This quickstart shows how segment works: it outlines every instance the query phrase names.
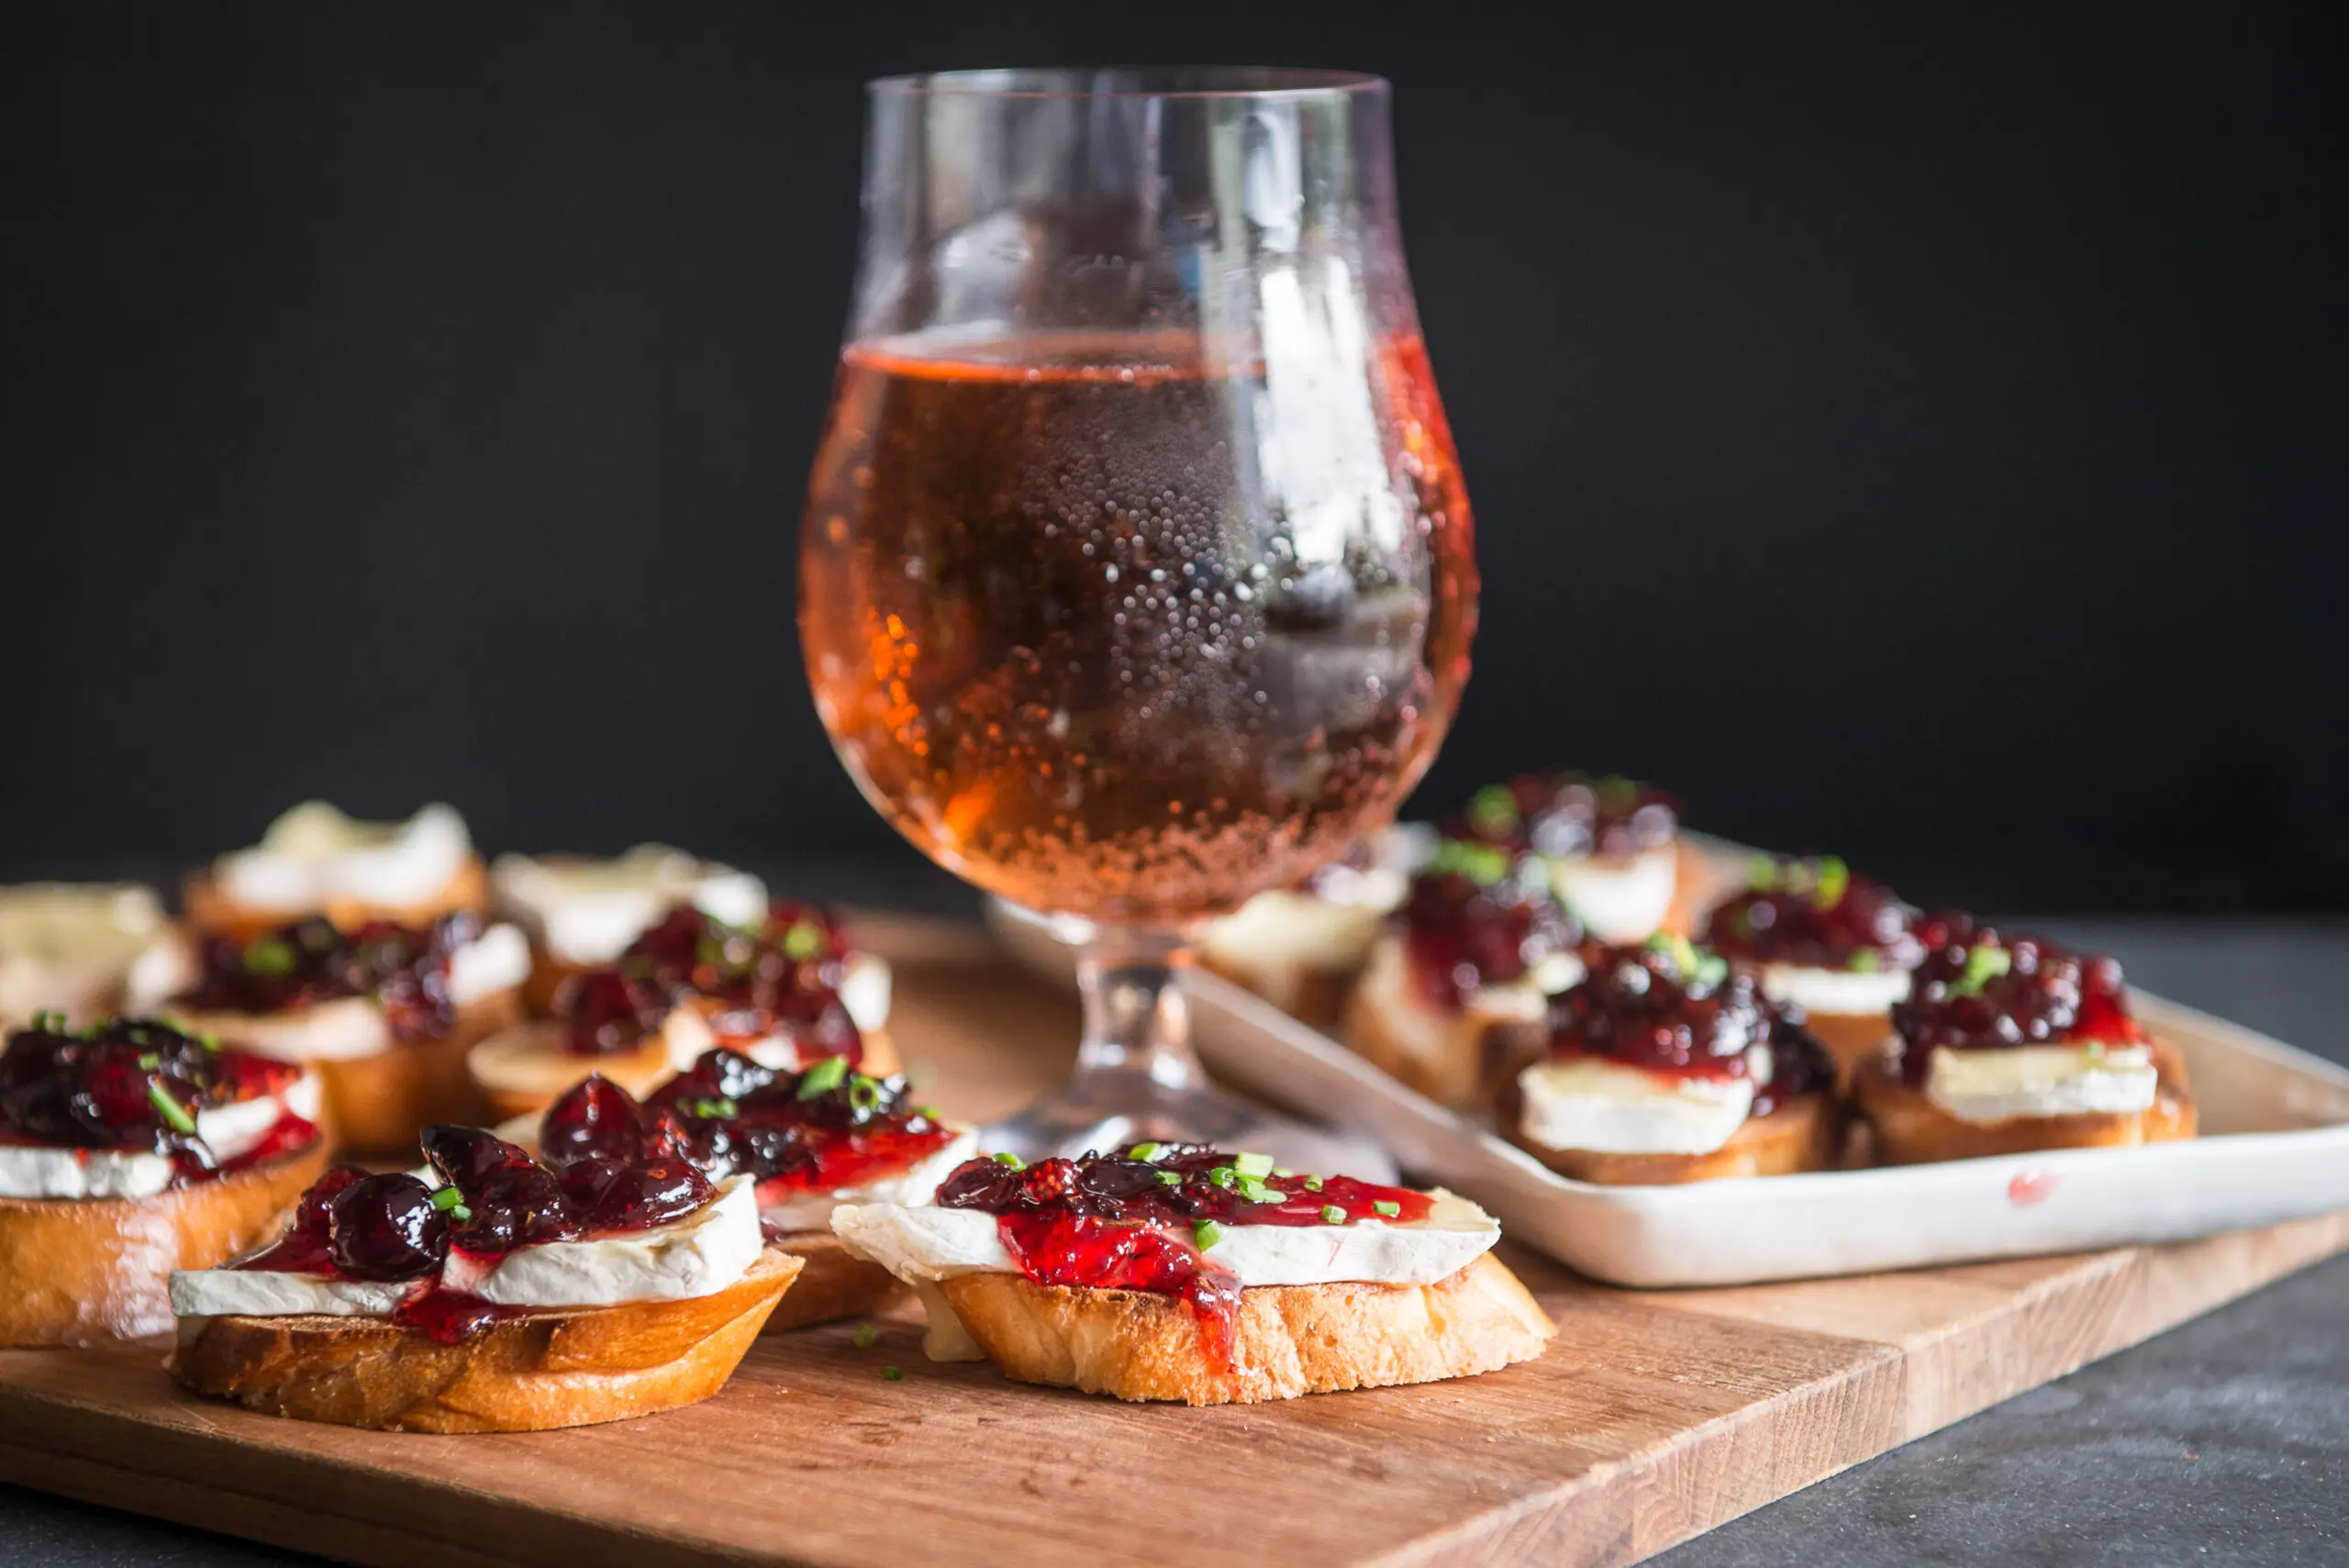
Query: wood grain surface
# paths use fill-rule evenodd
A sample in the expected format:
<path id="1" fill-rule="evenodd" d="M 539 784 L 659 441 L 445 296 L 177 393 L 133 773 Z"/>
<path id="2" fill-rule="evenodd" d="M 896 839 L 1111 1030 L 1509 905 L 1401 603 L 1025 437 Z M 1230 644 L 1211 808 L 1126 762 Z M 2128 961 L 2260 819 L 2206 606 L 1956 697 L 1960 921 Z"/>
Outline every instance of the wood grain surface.
<path id="1" fill-rule="evenodd" d="M 365 1564 L 877 1564 L 921 1560 L 1052 1565 L 1121 1562 L 1210 1542 L 1218 1559 L 1261 1563 L 1626 1563 L 2349 1247 L 2349 1215 L 2177 1246 L 1954 1267 L 1896 1275 L 1709 1291 L 1634 1293 L 1590 1285 L 1536 1256 L 1503 1250 L 1562 1328 L 1542 1360 L 1475 1380 L 1222 1408 L 1139 1407 L 1007 1383 L 991 1367 L 927 1363 L 912 1323 L 886 1324 L 876 1346 L 855 1349 L 848 1324 L 764 1338 L 715 1400 L 672 1415 L 567 1432 L 452 1438 L 388 1435 L 281 1420 L 179 1395 L 161 1373 L 161 1340 L 93 1351 L 0 1351 L 0 1479 Z M 1007 1112 L 1052 1084 L 1074 1052 L 1074 1006 L 961 928 L 888 920 L 866 935 L 899 969 L 895 1035 L 937 1099 L 977 1120 Z"/>

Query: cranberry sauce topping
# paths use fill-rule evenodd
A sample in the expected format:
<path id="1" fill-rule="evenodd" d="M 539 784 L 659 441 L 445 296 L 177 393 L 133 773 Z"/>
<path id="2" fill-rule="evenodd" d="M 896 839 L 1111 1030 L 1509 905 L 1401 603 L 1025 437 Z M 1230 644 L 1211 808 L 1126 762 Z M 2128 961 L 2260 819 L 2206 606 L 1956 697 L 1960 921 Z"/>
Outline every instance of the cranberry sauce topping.
<path id="1" fill-rule="evenodd" d="M 1753 974 L 1679 938 L 1658 936 L 1641 947 L 1592 947 L 1585 949 L 1586 980 L 1552 1000 L 1549 1016 L 1551 1047 L 1555 1054 L 1599 1056 L 1653 1073 L 1711 1077 L 1753 1076 L 1761 1081 L 1754 1048 L 1768 1049 L 1767 1082 L 1758 1082 L 1753 1114 L 1765 1114 L 1778 1103 L 1832 1084 L 1835 1073 L 1831 1056 L 1804 1026 L 1800 1009 L 1769 1001 Z"/>
<path id="2" fill-rule="evenodd" d="M 1677 797 L 1618 774 L 1598 777 L 1577 772 L 1520 775 L 1476 792 L 1461 816 L 1446 825 L 1452 834 L 1554 857 L 1624 860 L 1671 842 L 1679 824 L 1680 806 Z"/>
<path id="3" fill-rule="evenodd" d="M 1447 840 L 1414 880 L 1399 917 L 1410 969 L 1424 1001 L 1440 1011 L 1457 1012 L 1478 989 L 1521 980 L 1546 957 L 1575 949 L 1582 940 L 1581 929 L 1548 892 L 1546 873 L 1538 858 L 1515 856 L 1494 845 Z"/>
<path id="4" fill-rule="evenodd" d="M 1912 970 L 1923 955 L 1923 948 L 1910 929 L 1913 913 L 1878 883 L 1851 873 L 1842 861 L 1831 857 L 1813 861 L 1762 859 L 1749 870 L 1749 886 L 1712 909 L 1703 939 L 1723 954 L 1741 961 L 1860 972 Z"/>
<path id="5" fill-rule="evenodd" d="M 948 1177 L 936 1196 L 938 1206 L 994 1213 L 1004 1245 L 1028 1278 L 1047 1285 L 1146 1291 L 1171 1296 L 1187 1304 L 1199 1322 L 1203 1347 L 1212 1366 L 1228 1369 L 1240 1291 L 1236 1277 L 1203 1255 L 1228 1226 L 1322 1227 L 1375 1219 L 1400 1223 L 1426 1218 L 1433 1202 L 1427 1194 L 1341 1178 L 1275 1173 L 1269 1156 L 1227 1153 L 1197 1145 L 1142 1143 L 1120 1154 L 1048 1159 L 1030 1167 L 1006 1153 L 965 1162 Z"/>
<path id="6" fill-rule="evenodd" d="M 404 1173 L 372 1174 L 351 1165 L 332 1168 L 301 1196 L 292 1226 L 275 1243 L 230 1267 L 379 1282 L 416 1282 L 392 1318 L 452 1343 L 509 1313 L 443 1283 L 452 1258 L 476 1275 L 518 1248 L 655 1228 L 684 1218 L 707 1206 L 717 1195 L 707 1175 L 673 1149 L 600 1150 L 551 1165 L 534 1161 L 522 1150 L 478 1129 L 434 1125 L 422 1132 L 423 1149 L 440 1186 Z"/>
<path id="7" fill-rule="evenodd" d="M 206 937 L 198 952 L 199 979 L 178 1003 L 195 1011 L 267 1014 L 293 1010 L 326 1001 L 362 995 L 377 999 L 397 1036 L 410 1040 L 445 1038 L 454 1021 L 457 1006 L 448 992 L 449 955 L 480 935 L 480 921 L 471 913 L 458 913 L 421 929 L 374 920 L 346 933 L 322 917 L 308 917 L 245 941 L 217 934 Z"/>
<path id="8" fill-rule="evenodd" d="M 791 1040 L 803 1060 L 834 1056 L 861 1061 L 862 1040 L 837 993 L 850 951 L 830 915 L 787 903 L 775 906 L 765 926 L 755 931 L 729 926 L 695 908 L 681 906 L 639 937 L 612 966 L 572 979 L 556 1003 L 566 1050 L 592 1057 L 634 1050 L 654 1033 L 674 1006 L 688 1001 L 703 1011 L 720 1043 L 745 1043 L 779 1035 Z"/>
<path id="9" fill-rule="evenodd" d="M 1913 1084 L 1924 1080 L 1934 1048 L 1966 1050 L 2076 1043 L 2135 1044 L 2144 1038 L 2130 1009 L 2121 966 L 2109 956 L 2076 954 L 2041 938 L 2006 937 L 1961 915 L 1939 915 L 1918 921 L 1917 934 L 1928 951 L 1913 973 L 1911 996 L 1891 1009 L 1892 1025 L 1900 1041 L 1903 1074 Z"/>
<path id="10" fill-rule="evenodd" d="M 199 1134 L 200 1113 L 282 1094 L 301 1075 L 298 1068 L 232 1050 L 156 1019 L 119 1018 L 72 1030 L 59 1015 L 42 1014 L 27 1029 L 12 1034 L 0 1052 L 0 1141 L 79 1149 L 151 1152 L 173 1157 L 175 1184 L 206 1178 L 306 1146 L 318 1136 L 317 1128 L 300 1117 L 284 1113 L 255 1147 L 222 1161 Z"/>
<path id="11" fill-rule="evenodd" d="M 644 1106 L 598 1074 L 575 1086 L 551 1106 L 540 1125 L 542 1157 L 553 1163 L 607 1154 L 681 1155 L 715 1179 L 745 1174 L 755 1180 L 760 1204 L 772 1207 L 795 1195 L 845 1191 L 903 1173 L 949 1144 L 956 1135 L 930 1107 L 912 1106 L 902 1076 L 876 1077 L 853 1071 L 843 1058 L 828 1058 L 801 1072 L 771 1070 L 735 1051 L 720 1049 L 705 1053 L 691 1069 L 662 1084 Z"/>

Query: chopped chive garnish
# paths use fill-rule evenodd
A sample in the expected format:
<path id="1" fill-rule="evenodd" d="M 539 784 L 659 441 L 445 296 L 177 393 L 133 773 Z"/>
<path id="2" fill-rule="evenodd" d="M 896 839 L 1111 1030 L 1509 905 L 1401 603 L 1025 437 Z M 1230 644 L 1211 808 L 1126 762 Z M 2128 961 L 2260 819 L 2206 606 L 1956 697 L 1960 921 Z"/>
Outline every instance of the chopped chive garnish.
<path id="1" fill-rule="evenodd" d="M 885 1365 L 881 1370 L 880 1375 L 884 1380 L 893 1382 L 902 1381 L 904 1374 L 901 1369 L 893 1365 Z"/>
<path id="2" fill-rule="evenodd" d="M 1163 1184 L 1170 1186 L 1179 1186 L 1183 1178 L 1179 1173 L 1170 1170 L 1162 1170 L 1157 1173 L 1158 1180 Z"/>
<path id="3" fill-rule="evenodd" d="M 936 1121 L 941 1119 L 941 1114 L 938 1108 L 932 1106 L 917 1106 L 915 1114 L 928 1120 Z"/>
<path id="4" fill-rule="evenodd" d="M 1241 1175 L 1257 1178 L 1261 1178 L 1273 1173 L 1274 1162 L 1272 1157 L 1265 1154 L 1243 1152 L 1236 1156 L 1232 1162 L 1233 1167 Z"/>
<path id="5" fill-rule="evenodd" d="M 1202 1251 L 1214 1247 L 1223 1235 L 1223 1229 L 1216 1220 L 1203 1219 L 1195 1222 L 1193 1229 L 1195 1246 Z"/>
<path id="6" fill-rule="evenodd" d="M 1325 1223 L 1338 1225 L 1345 1223 L 1347 1218 L 1343 1209 L 1335 1205 L 1327 1205 L 1320 1210 L 1320 1217 Z"/>
<path id="7" fill-rule="evenodd" d="M 837 1056 L 824 1059 L 807 1070 L 802 1077 L 796 1095 L 796 1099 L 803 1101 L 811 1100 L 838 1087 L 847 1076 L 850 1065 L 845 1058 Z"/>
<path id="8" fill-rule="evenodd" d="M 1294 1177 L 1297 1173 L 1294 1170 L 1284 1167 L 1275 1167 L 1271 1173 L 1276 1177 L 1286 1178 Z"/>
<path id="9" fill-rule="evenodd" d="M 1399 1201 L 1390 1200 L 1379 1200 L 1374 1202 L 1373 1207 L 1377 1215 L 1386 1218 L 1397 1218 L 1400 1212 Z"/>
<path id="10" fill-rule="evenodd" d="M 690 1116 L 706 1119 L 720 1119 L 735 1118 L 739 1113 L 739 1104 L 731 1098 L 701 1098 L 685 1101 L 683 1107 Z"/>
<path id="11" fill-rule="evenodd" d="M 1307 1190 L 1317 1192 L 1321 1191 L 1323 1184 L 1322 1179 L 1318 1176 L 1308 1175 L 1302 1179 L 1302 1184 Z"/>
<path id="12" fill-rule="evenodd" d="M 2012 965 L 2012 957 L 2006 950 L 1984 944 L 1972 949 L 1968 953 L 1964 973 L 1948 986 L 1948 995 L 1956 997 L 1980 996 L 1991 979 L 2009 973 Z"/>
<path id="13" fill-rule="evenodd" d="M 1766 892 L 1772 891 L 1777 881 L 1777 866 L 1775 861 L 1766 857 L 1758 857 L 1750 862 L 1748 870 L 1748 884 L 1754 891 Z"/>
<path id="14" fill-rule="evenodd" d="M 852 1336 L 852 1342 L 854 1348 L 861 1351 L 872 1349 L 879 1340 L 879 1330 L 872 1324 L 863 1324 L 855 1329 Z"/>
<path id="15" fill-rule="evenodd" d="M 1841 902 L 1849 889 L 1850 874 L 1848 864 L 1839 858 L 1831 856 L 1820 860 L 1817 864 L 1813 903 L 1820 910 L 1833 910 Z"/>
<path id="16" fill-rule="evenodd" d="M 195 1134 L 197 1129 L 196 1119 L 158 1082 L 150 1080 L 147 1086 L 148 1098 L 158 1113 L 173 1130 L 183 1134 Z"/>
<path id="17" fill-rule="evenodd" d="M 1154 1161 L 1163 1151 L 1163 1145 L 1153 1141 L 1145 1141 L 1132 1145 L 1128 1151 L 1128 1157 L 1132 1160 L 1143 1162 Z"/>
<path id="18" fill-rule="evenodd" d="M 1231 1188 L 1237 1179 L 1237 1173 L 1233 1166 L 1227 1165 L 1213 1167 L 1208 1173 L 1208 1178 L 1217 1186 L 1227 1189 Z"/>
<path id="19" fill-rule="evenodd" d="M 242 967 L 250 973 L 264 976 L 281 976 L 291 973 L 296 968 L 298 958 L 292 946 L 283 939 L 273 935 L 257 939 L 245 949 L 241 956 Z"/>
<path id="20" fill-rule="evenodd" d="M 205 1031 L 194 1036 L 198 1043 L 207 1051 L 217 1052 L 221 1048 L 220 1042 L 217 1035 L 209 1031 Z"/>
<path id="21" fill-rule="evenodd" d="M 821 950 L 824 940 L 824 928 L 813 921 L 803 920 L 796 923 L 786 931 L 780 944 L 786 957 L 796 961 L 804 961 L 817 955 Z"/>
<path id="22" fill-rule="evenodd" d="M 1025 1162 L 1016 1154 L 1007 1151 L 998 1151 L 991 1157 L 995 1162 L 1015 1170 L 1025 1169 Z"/>
<path id="23" fill-rule="evenodd" d="M 885 1097 L 885 1091 L 880 1080 L 860 1073 L 852 1075 L 849 1082 L 848 1098 L 852 1108 L 863 1111 L 878 1110 Z"/>
<path id="24" fill-rule="evenodd" d="M 1471 798 L 1466 809 L 1468 820 L 1475 830 L 1486 837 L 1503 837 L 1519 827 L 1520 814 L 1514 794 L 1506 784 L 1496 784 L 1480 788 Z"/>
<path id="25" fill-rule="evenodd" d="M 1856 973 L 1876 973 L 1881 967 L 1881 958 L 1875 950 L 1864 948 L 1854 951 L 1846 962 L 1848 969 Z"/>
<path id="26" fill-rule="evenodd" d="M 160 1069 L 161 1063 L 160 1054 L 153 1052 L 144 1052 L 137 1058 L 138 1066 L 143 1071 L 151 1073 Z"/>
<path id="27" fill-rule="evenodd" d="M 461 1207 L 462 1203 L 462 1195 L 459 1189 L 452 1186 L 443 1186 L 433 1191 L 431 1201 L 436 1209 L 445 1211 Z"/>

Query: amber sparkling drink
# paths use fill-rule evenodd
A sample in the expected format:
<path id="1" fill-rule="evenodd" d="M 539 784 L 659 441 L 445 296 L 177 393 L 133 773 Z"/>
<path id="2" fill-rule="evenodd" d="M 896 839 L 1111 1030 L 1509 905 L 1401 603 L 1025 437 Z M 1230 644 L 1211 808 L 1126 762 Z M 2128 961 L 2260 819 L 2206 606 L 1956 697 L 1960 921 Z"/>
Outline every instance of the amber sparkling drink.
<path id="1" fill-rule="evenodd" d="M 1353 445 L 1314 454 L 1326 477 L 1316 509 L 1376 516 L 1379 528 L 1318 539 L 1275 502 L 1252 452 L 1234 450 L 1232 408 L 1269 403 L 1263 362 L 1215 363 L 1193 335 L 1052 334 L 993 341 L 852 345 L 845 353 L 807 510 L 801 608 L 806 656 L 822 717 L 860 784 L 903 832 L 950 868 L 1015 903 L 1110 922 L 1167 925 L 1232 906 L 1259 889 L 1297 880 L 1388 816 L 1433 756 L 1466 676 L 1475 605 L 1470 514 L 1419 339 L 1390 338 L 1373 355 L 1366 418 L 1341 428 Z"/>

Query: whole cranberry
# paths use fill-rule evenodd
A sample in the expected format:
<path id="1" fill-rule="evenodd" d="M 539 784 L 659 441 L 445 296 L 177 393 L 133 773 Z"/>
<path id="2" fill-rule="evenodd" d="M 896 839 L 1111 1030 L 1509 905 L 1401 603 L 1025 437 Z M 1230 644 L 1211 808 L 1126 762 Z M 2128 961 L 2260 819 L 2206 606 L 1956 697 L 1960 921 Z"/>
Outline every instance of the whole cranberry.
<path id="1" fill-rule="evenodd" d="M 355 1280 L 398 1281 L 422 1276 L 440 1267 L 447 1250 L 447 1219 L 424 1183 L 406 1173 L 366 1175 L 342 1188 L 329 1201 L 329 1257 L 340 1273 Z"/>
<path id="2" fill-rule="evenodd" d="M 647 1154 L 646 1142 L 653 1120 L 626 1089 L 597 1073 L 574 1085 L 551 1106 L 542 1119 L 540 1135 L 540 1157 L 551 1166 L 598 1153 L 631 1158 Z"/>
<path id="3" fill-rule="evenodd" d="M 713 1186 L 696 1166 L 680 1159 L 634 1163 L 609 1156 L 595 1156 L 566 1166 L 561 1178 L 564 1195 L 573 1210 L 594 1229 L 642 1229 L 670 1222 L 705 1207 L 715 1195 Z"/>
<path id="4" fill-rule="evenodd" d="M 523 1150 L 477 1128 L 439 1125 L 425 1128 L 420 1140 L 429 1162 L 446 1183 L 470 1194 L 478 1184 L 493 1174 L 533 1164 Z"/>
<path id="5" fill-rule="evenodd" d="M 554 1173 L 527 1160 L 518 1165 L 495 1171 L 463 1185 L 464 1214 L 451 1231 L 451 1243 L 471 1253 L 499 1255 L 519 1247 L 565 1240 L 579 1229 Z"/>

